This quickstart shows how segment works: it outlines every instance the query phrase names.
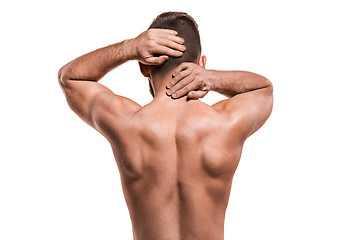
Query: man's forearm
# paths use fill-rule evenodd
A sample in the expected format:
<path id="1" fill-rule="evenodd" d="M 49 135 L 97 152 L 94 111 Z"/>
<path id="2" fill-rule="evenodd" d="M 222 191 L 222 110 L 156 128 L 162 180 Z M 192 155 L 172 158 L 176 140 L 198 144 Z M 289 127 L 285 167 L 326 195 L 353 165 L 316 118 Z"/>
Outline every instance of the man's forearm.
<path id="1" fill-rule="evenodd" d="M 257 74 L 245 71 L 226 71 L 208 70 L 211 74 L 210 83 L 211 81 L 211 90 L 221 93 L 228 97 L 232 97 L 238 94 L 247 92 L 268 87 L 272 87 L 271 82 L 266 78 Z"/>
<path id="2" fill-rule="evenodd" d="M 96 81 L 100 80 L 105 74 L 114 68 L 131 59 L 135 59 L 136 55 L 131 40 L 126 40 L 106 47 L 104 47 L 96 50 L 79 57 L 70 62 L 61 68 L 59 72 L 59 78 L 61 74 L 61 79 L 81 80 Z"/>

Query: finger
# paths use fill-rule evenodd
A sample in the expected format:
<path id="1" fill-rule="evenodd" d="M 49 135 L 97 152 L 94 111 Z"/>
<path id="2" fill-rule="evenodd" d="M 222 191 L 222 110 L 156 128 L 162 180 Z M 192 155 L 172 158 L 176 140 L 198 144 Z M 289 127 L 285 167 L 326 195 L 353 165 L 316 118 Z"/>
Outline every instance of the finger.
<path id="1" fill-rule="evenodd" d="M 146 65 L 160 65 L 162 64 L 169 59 L 169 56 L 165 55 L 164 55 L 157 57 L 153 57 L 146 59 Z"/>
<path id="2" fill-rule="evenodd" d="M 173 78 L 172 79 L 167 85 L 167 88 L 170 88 L 183 78 L 191 73 L 191 71 L 185 73 L 185 70 L 188 69 L 188 63 L 184 62 L 180 64 L 176 67 L 172 75 Z M 181 74 L 179 77 L 178 75 L 181 73 Z"/>
<path id="3" fill-rule="evenodd" d="M 153 32 L 159 34 L 165 34 L 176 35 L 178 34 L 177 31 L 169 29 L 151 28 L 153 29 L 149 29 L 148 31 Z"/>
<path id="4" fill-rule="evenodd" d="M 186 95 L 190 92 L 194 90 L 197 90 L 199 86 L 198 85 L 195 81 L 192 81 L 191 77 L 191 76 L 187 78 L 190 78 L 191 80 L 187 80 L 189 83 L 185 85 L 180 89 L 179 90 L 174 92 L 171 96 L 174 98 L 178 98 Z M 184 81 L 186 79 L 185 77 Z"/>
<path id="5" fill-rule="evenodd" d="M 191 99 L 195 100 L 201 98 L 203 98 L 208 92 L 209 91 L 201 90 L 197 90 L 195 91 L 190 91 L 187 95 L 188 99 Z"/>
<path id="6" fill-rule="evenodd" d="M 191 83 L 194 79 L 191 75 L 187 75 L 189 76 L 185 77 L 172 88 L 167 90 L 167 95 L 174 95 L 172 94 L 176 93 L 175 96 L 177 95 L 177 91 L 181 90 L 183 88 Z"/>
<path id="7" fill-rule="evenodd" d="M 178 90 L 184 86 L 184 85 L 189 83 L 190 78 L 185 80 L 185 78 L 186 78 L 191 74 L 191 70 L 189 69 L 185 69 L 173 78 L 167 85 L 168 88 L 172 93 Z M 172 86 L 173 87 L 168 87 L 168 86 Z"/>
<path id="8" fill-rule="evenodd" d="M 175 77 L 181 72 L 190 67 L 192 63 L 188 62 L 183 62 L 177 66 L 174 70 L 172 76 Z"/>
<path id="9" fill-rule="evenodd" d="M 155 48 L 154 53 L 163 54 L 164 54 L 175 57 L 181 57 L 183 54 L 183 52 L 175 50 L 171 48 L 159 45 Z"/>
<path id="10" fill-rule="evenodd" d="M 160 38 L 170 40 L 180 44 L 184 44 L 185 40 L 182 38 L 181 37 L 170 34 L 164 34 L 159 36 Z"/>
<path id="11" fill-rule="evenodd" d="M 174 49 L 174 50 L 185 51 L 186 48 L 185 45 L 179 44 L 171 40 L 159 38 L 159 39 L 156 40 L 156 43 L 160 45 Z"/>

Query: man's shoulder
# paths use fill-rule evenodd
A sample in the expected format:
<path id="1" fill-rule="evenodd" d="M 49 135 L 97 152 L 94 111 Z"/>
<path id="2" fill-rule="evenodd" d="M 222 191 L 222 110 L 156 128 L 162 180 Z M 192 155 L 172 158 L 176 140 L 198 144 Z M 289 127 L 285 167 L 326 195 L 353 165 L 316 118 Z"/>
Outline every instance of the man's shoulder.
<path id="1" fill-rule="evenodd" d="M 142 106 L 133 100 L 123 96 L 116 95 L 116 100 L 121 106 L 123 110 L 129 112 L 129 113 L 133 113 L 141 109 L 142 107 Z"/>
<path id="2" fill-rule="evenodd" d="M 111 93 L 104 93 L 99 96 L 94 103 L 92 107 L 91 113 L 95 122 L 95 126 L 98 131 L 102 133 L 109 131 L 114 131 L 115 127 L 126 125 L 129 117 L 142 108 L 141 105 L 130 99 L 126 97 L 121 96 Z"/>
<path id="3" fill-rule="evenodd" d="M 142 106 L 134 101 L 126 97 L 118 95 L 111 93 L 105 93 L 100 96 L 99 97 L 93 107 L 93 110 L 97 112 L 109 111 L 111 113 L 115 115 L 125 115 L 133 113 L 137 111 L 142 108 Z"/>

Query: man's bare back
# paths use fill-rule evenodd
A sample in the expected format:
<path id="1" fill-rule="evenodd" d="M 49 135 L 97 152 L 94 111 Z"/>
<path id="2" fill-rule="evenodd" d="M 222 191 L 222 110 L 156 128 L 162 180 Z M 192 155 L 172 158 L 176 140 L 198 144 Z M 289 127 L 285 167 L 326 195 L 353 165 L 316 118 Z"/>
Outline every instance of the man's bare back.
<path id="1" fill-rule="evenodd" d="M 232 178 L 240 158 L 242 145 L 233 142 L 232 129 L 225 116 L 200 101 L 192 101 L 183 106 L 176 108 L 154 101 L 132 115 L 123 127 L 119 127 L 114 119 L 114 137 L 112 146 L 122 179 L 122 185 L 132 220 L 135 239 L 223 239 L 225 212 L 229 197 Z"/>
<path id="2" fill-rule="evenodd" d="M 180 45 L 175 47 L 174 43 L 161 43 L 169 48 L 165 54 L 172 56 L 179 53 L 173 50 L 182 51 L 180 40 L 167 35 L 175 36 L 171 32 L 163 30 L 148 30 L 135 39 L 129 40 L 100 49 L 76 59 L 63 67 L 59 72 L 59 80 L 70 106 L 77 115 L 107 138 L 111 145 L 120 173 L 123 190 L 132 222 L 134 236 L 135 240 L 164 239 L 178 240 L 189 239 L 224 239 L 224 225 L 225 213 L 229 198 L 232 179 L 240 159 L 243 144 L 246 138 L 262 126 L 271 113 L 272 103 L 272 85 L 266 78 L 249 72 L 204 70 L 206 58 L 201 57 L 198 63 L 182 63 L 174 70 L 166 74 L 157 74 L 148 62 L 161 64 L 168 59 L 153 56 L 160 49 L 146 51 L 149 39 L 164 38 L 164 34 Z M 114 94 L 108 89 L 97 82 L 104 74 L 116 66 L 130 59 L 138 59 L 141 63 L 141 72 L 149 79 L 155 93 L 153 101 L 143 107 L 131 100 Z M 217 91 L 231 98 L 210 106 L 197 99 L 211 90 Z M 152 38 L 147 37 L 151 32 Z M 142 53 L 135 49 L 142 49 Z"/>

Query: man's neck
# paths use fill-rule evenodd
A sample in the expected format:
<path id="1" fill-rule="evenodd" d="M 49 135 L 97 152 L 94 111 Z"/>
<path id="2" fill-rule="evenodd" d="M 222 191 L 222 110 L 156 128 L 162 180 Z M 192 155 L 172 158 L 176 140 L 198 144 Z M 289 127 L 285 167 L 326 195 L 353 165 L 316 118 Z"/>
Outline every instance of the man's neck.
<path id="1" fill-rule="evenodd" d="M 154 100 L 166 102 L 170 103 L 182 104 L 190 102 L 191 101 L 187 100 L 187 96 L 185 96 L 175 99 L 166 93 L 168 89 L 166 87 L 167 83 L 172 80 L 171 72 L 167 74 L 160 76 L 153 76 L 154 91 L 155 95 Z"/>

